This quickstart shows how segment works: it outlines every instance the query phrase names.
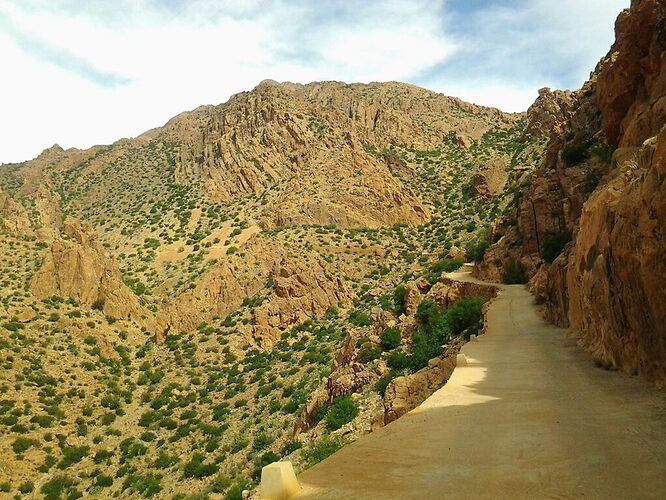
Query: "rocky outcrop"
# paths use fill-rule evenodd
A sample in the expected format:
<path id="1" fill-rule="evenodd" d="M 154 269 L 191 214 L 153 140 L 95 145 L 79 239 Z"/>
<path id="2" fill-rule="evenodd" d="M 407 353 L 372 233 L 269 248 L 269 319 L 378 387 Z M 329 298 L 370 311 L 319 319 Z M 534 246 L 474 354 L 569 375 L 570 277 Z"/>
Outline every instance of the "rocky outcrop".
<path id="1" fill-rule="evenodd" d="M 446 383 L 455 369 L 455 356 L 448 357 L 432 359 L 427 367 L 415 373 L 405 376 L 395 378 L 387 387 L 384 397 L 384 423 L 387 424 L 399 418 L 411 410 L 415 408 Z"/>
<path id="2" fill-rule="evenodd" d="M 666 122 L 666 62 L 664 55 L 666 44 L 666 5 L 660 0 L 632 0 L 630 9 L 624 11 L 618 16 L 615 27 L 616 40 L 609 53 L 598 65 L 598 98 L 599 106 L 602 111 L 602 132 L 610 144 L 621 148 L 637 146 L 649 137 L 655 136 Z"/>
<path id="3" fill-rule="evenodd" d="M 666 6 L 658 0 L 633 0 L 629 9 L 620 14 L 616 23 L 616 42 L 582 89 L 575 94 L 569 117 L 553 125 L 547 155 L 513 216 L 518 224 L 504 224 L 499 233 L 499 242 L 489 250 L 479 272 L 498 275 L 497 268 L 509 255 L 538 264 L 528 269 L 532 278 L 530 286 L 544 306 L 544 314 L 550 320 L 571 330 L 602 364 L 641 374 L 658 383 L 666 382 L 666 330 L 664 326 L 664 282 L 666 275 L 663 256 L 666 226 L 666 154 L 666 13 Z M 550 265 L 540 260 L 541 253 L 552 243 L 551 236 L 569 230 L 574 238 Z"/>
<path id="4" fill-rule="evenodd" d="M 108 316 L 120 319 L 129 319 L 143 325 L 151 323 L 151 314 L 140 304 L 137 296 L 123 283 L 118 267 L 112 259 L 106 256 L 95 232 L 88 225 L 70 217 L 64 223 L 62 233 L 53 240 L 39 270 L 33 277 L 30 284 L 32 293 L 39 298 L 47 298 L 55 295 L 74 298 L 85 306 L 99 308 Z"/>
<path id="5" fill-rule="evenodd" d="M 497 288 L 493 286 L 489 286 L 484 284 L 458 281 L 442 275 L 439 282 L 433 286 L 427 296 L 428 299 L 433 300 L 442 308 L 447 308 L 459 299 L 478 297 L 488 300 L 495 297 L 497 293 Z"/>
<path id="6" fill-rule="evenodd" d="M 26 210 L 21 204 L 17 202 L 10 195 L 6 194 L 0 189 L 0 221 L 2 230 L 13 235 L 20 235 L 30 231 L 31 227 L 30 219 Z"/>
<path id="7" fill-rule="evenodd" d="M 405 314 L 409 316 L 413 315 L 416 311 L 418 306 L 422 300 L 421 291 L 422 289 L 416 281 L 410 281 L 405 285 L 404 300 L 405 310 Z"/>
<path id="8" fill-rule="evenodd" d="M 194 289 L 184 292 L 161 310 L 157 317 L 161 335 L 194 329 L 203 321 L 210 321 L 214 316 L 223 317 L 238 308 L 246 297 L 264 296 L 263 302 L 253 309 L 250 330 L 262 344 L 268 346 L 281 331 L 297 323 L 323 315 L 331 305 L 349 305 L 353 294 L 348 284 L 341 278 L 344 268 L 336 268 L 322 259 L 297 248 L 288 248 L 277 242 L 262 238 L 257 238 L 243 247 L 243 255 L 232 255 L 201 278 Z"/>
<path id="9" fill-rule="evenodd" d="M 664 234 L 666 227 L 666 128 L 662 128 L 658 137 L 648 140 L 646 145 L 636 152 L 636 157 L 619 166 L 621 173 L 589 199 L 584 208 L 577 237 L 570 256 L 566 282 L 569 299 L 569 320 L 572 330 L 579 335 L 584 345 L 602 362 L 630 372 L 639 373 L 654 381 L 666 381 L 666 288 L 663 283 L 666 278 L 666 238 Z"/>
<path id="10" fill-rule="evenodd" d="M 227 201 L 246 194 L 262 194 L 272 187 L 276 192 L 267 202 L 261 222 L 264 227 L 301 224 L 335 224 L 342 227 L 376 227 L 400 222 L 415 225 L 429 220 L 429 210 L 423 206 L 417 196 L 392 174 L 390 168 L 395 162 L 379 153 L 393 143 L 417 149 L 434 149 L 449 132 L 468 142 L 480 138 L 492 123 L 506 126 L 516 120 L 515 116 L 472 105 L 409 85 L 394 83 L 361 85 L 327 82 L 304 85 L 264 81 L 252 91 L 238 94 L 221 106 L 208 106 L 180 115 L 169 122 L 158 135 L 165 140 L 182 144 L 176 155 L 176 178 L 181 184 L 203 179 L 205 190 L 213 199 Z"/>
<path id="11" fill-rule="evenodd" d="M 575 95 L 572 91 L 553 90 L 546 87 L 539 89 L 537 99 L 528 109 L 526 118 L 527 122 L 521 136 L 522 140 L 536 139 L 544 136 L 548 136 L 555 125 L 564 122 L 571 117 L 575 100 Z"/>
<path id="12" fill-rule="evenodd" d="M 471 189 L 473 196 L 489 197 L 493 197 L 503 192 L 509 177 L 505 167 L 509 164 L 502 158 L 495 158 L 478 167 L 472 179 Z"/>

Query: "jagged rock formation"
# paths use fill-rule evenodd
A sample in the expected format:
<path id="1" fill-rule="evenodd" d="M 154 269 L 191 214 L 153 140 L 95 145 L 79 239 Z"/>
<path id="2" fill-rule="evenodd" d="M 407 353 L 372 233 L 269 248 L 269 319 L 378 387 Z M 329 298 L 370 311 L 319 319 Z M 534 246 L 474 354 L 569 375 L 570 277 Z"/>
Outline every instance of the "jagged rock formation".
<path id="1" fill-rule="evenodd" d="M 524 139 L 535 139 L 549 134 L 555 125 L 564 121 L 571 117 L 571 113 L 575 99 L 575 93 L 570 91 L 554 90 L 546 87 L 538 90 L 538 96 L 534 103 L 529 107 L 527 113 L 528 121 L 524 130 L 521 136 Z"/>
<path id="2" fill-rule="evenodd" d="M 516 212 L 517 228 L 505 223 L 496 227 L 495 232 L 502 239 L 488 253 L 479 272 L 496 278 L 508 258 L 521 258 L 532 277 L 531 287 L 545 306 L 546 317 L 560 325 L 569 325 L 572 331 L 602 364 L 641 374 L 659 383 L 666 381 L 666 331 L 664 327 L 666 295 L 663 280 L 666 276 L 663 257 L 665 248 L 666 211 L 664 178 L 666 138 L 664 127 L 666 120 L 666 6 L 657 0 L 634 0 L 616 21 L 616 42 L 582 89 L 573 95 L 573 104 L 553 127 L 547 156 Z M 566 231 L 573 232 L 573 242 L 565 246 L 551 265 L 542 263 L 540 256 L 557 235 Z"/>
<path id="3" fill-rule="evenodd" d="M 499 159 L 493 159 L 479 168 L 473 177 L 471 186 L 472 194 L 476 196 L 491 197 L 500 195 L 503 191 L 506 185 L 509 176 L 506 170 L 507 162 Z"/>
<path id="4" fill-rule="evenodd" d="M 23 234 L 30 230 L 31 225 L 29 217 L 24 207 L 18 203 L 10 196 L 3 193 L 0 188 L 0 221 L 2 224 L 2 230 L 15 235 Z"/>
<path id="5" fill-rule="evenodd" d="M 412 86 L 394 83 L 365 85 L 330 82 L 302 85 L 264 81 L 251 92 L 236 95 L 226 104 L 215 107 L 208 106 L 173 118 L 159 135 L 163 140 L 183 143 L 176 155 L 176 177 L 181 183 L 191 179 L 203 179 L 206 192 L 215 200 L 229 200 L 240 195 L 261 194 L 272 186 L 279 186 L 279 195 L 260 215 L 263 226 L 302 224 L 306 223 L 333 224 L 343 227 L 388 225 L 398 222 L 417 224 L 427 220 L 428 212 L 415 195 L 392 176 L 383 160 L 367 152 L 363 146 L 371 146 L 379 151 L 395 143 L 417 149 L 433 149 L 449 131 L 469 140 L 480 138 L 490 121 L 511 123 L 512 118 L 497 111 L 474 106 Z"/>
<path id="6" fill-rule="evenodd" d="M 137 297 L 123 282 L 115 262 L 105 255 L 96 233 L 88 225 L 70 217 L 65 221 L 62 234 L 55 237 L 40 268 L 31 281 L 31 291 L 36 297 L 44 299 L 54 295 L 73 298 L 82 304 L 89 307 L 94 305 L 102 310 L 106 315 L 120 319 L 132 319 L 141 324 L 148 323 L 151 313 L 141 306 Z"/>
<path id="7" fill-rule="evenodd" d="M 335 268 L 322 259 L 307 255 L 302 249 L 290 249 L 262 237 L 244 247 L 243 255 L 234 255 L 202 277 L 195 288 L 182 294 L 162 309 L 157 316 L 160 335 L 195 329 L 201 322 L 210 321 L 214 316 L 223 317 L 237 309 L 247 297 L 254 297 L 263 292 L 267 294 L 262 303 L 253 309 L 251 325 L 246 329 L 266 346 L 271 345 L 280 332 L 297 323 L 323 315 L 330 306 L 339 304 L 347 307 L 351 302 L 352 291 L 344 280 L 336 276 L 344 273 L 344 268 Z"/>

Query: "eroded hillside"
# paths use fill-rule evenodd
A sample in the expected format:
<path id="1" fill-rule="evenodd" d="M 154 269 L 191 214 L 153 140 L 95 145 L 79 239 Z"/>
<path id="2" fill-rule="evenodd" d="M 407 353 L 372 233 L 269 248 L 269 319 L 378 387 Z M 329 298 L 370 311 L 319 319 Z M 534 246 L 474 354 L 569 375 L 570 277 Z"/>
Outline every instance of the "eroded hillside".
<path id="1" fill-rule="evenodd" d="M 486 228 L 496 218 L 511 211 L 542 156 L 547 139 L 526 115 L 509 115 L 407 85 L 319 83 L 304 86 L 267 81 L 221 105 L 198 108 L 136 138 L 82 151 L 51 147 L 34 160 L 0 168 L 0 256 L 3 266 L 0 318 L 3 375 L 0 411 L 0 443 L 7 456 L 0 483 L 14 493 L 128 495 L 186 497 L 194 493 L 235 495 L 256 480 L 260 465 L 288 455 L 300 468 L 317 461 L 347 440 L 402 415 L 446 381 L 452 368 L 451 356 L 481 325 L 482 302 L 492 291 L 459 286 L 439 276 L 467 257 L 480 259 L 489 242 Z"/>

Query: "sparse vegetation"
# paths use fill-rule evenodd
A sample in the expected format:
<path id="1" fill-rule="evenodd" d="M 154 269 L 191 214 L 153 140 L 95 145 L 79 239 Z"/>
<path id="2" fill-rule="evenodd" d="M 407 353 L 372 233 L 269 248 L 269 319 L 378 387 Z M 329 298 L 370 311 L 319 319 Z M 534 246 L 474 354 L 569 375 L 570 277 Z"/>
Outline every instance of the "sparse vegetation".
<path id="1" fill-rule="evenodd" d="M 545 240 L 542 246 L 541 253 L 543 260 L 551 264 L 560 254 L 568 242 L 571 241 L 571 231 L 562 231 L 551 236 Z"/>
<path id="2" fill-rule="evenodd" d="M 203 497 L 212 492 L 231 499 L 254 487 L 263 465 L 289 455 L 304 468 L 320 461 L 346 443 L 337 434 L 385 390 L 394 378 L 422 369 L 454 335 L 466 336 L 480 327 L 480 301 L 457 303 L 445 311 L 426 298 L 418 308 L 416 331 L 401 331 L 399 317 L 406 313 L 406 286 L 409 281 L 424 294 L 440 281 L 441 273 L 457 270 L 463 262 L 450 258 L 464 248 L 472 261 L 481 259 L 488 243 L 485 228 L 510 207 L 511 201 L 530 181 L 512 168 L 532 168 L 544 144 L 521 144 L 522 122 L 509 127 L 481 108 L 477 117 L 460 108 L 461 118 L 497 124 L 469 147 L 461 147 L 455 132 L 424 152 L 399 145 L 361 145 L 367 156 L 363 162 L 347 162 L 348 138 L 341 138 L 334 107 L 324 113 L 316 106 L 285 117 L 303 148 L 321 148 L 325 159 L 332 150 L 346 169 L 320 169 L 318 157 L 308 160 L 316 184 L 302 178 L 303 191 L 290 192 L 299 176 L 302 158 L 273 147 L 267 157 L 241 143 L 223 145 L 248 177 L 229 189 L 203 178 L 184 158 L 200 158 L 172 137 L 132 139 L 79 152 L 69 163 L 43 166 L 64 217 L 77 217 L 97 230 L 97 244 L 116 262 L 118 283 L 131 291 L 132 311 L 121 314 L 112 290 L 35 297 L 30 282 L 49 254 L 49 243 L 0 231 L 0 257 L 5 271 L 0 279 L 0 363 L 7 378 L 0 383 L 0 428 L 23 471 L 9 482 L 10 494 L 43 495 L 47 498 L 108 497 Z M 328 378 L 345 345 L 352 347 L 351 363 L 366 363 L 367 385 L 321 406 L 313 419 L 325 435 L 313 442 L 307 434 L 292 436 L 294 425 L 315 392 Z M 496 198 L 482 198 L 467 189 L 478 166 L 498 157 L 510 158 L 508 188 Z M 364 180 L 388 173 L 389 180 L 407 205 L 403 212 L 394 212 L 392 199 L 369 192 Z M 9 165 L 0 171 L 0 186 L 9 194 L 17 194 L 23 182 L 22 168 Z M 360 200 L 350 224 L 306 223 L 339 211 L 341 219 Z M 33 199 L 19 196 L 35 229 L 42 222 Z M 154 316 L 174 312 L 165 335 L 153 328 Z M 266 131 L 265 140 L 277 140 L 286 128 Z M 402 217 L 425 206 L 431 217 Z M 363 431 L 362 426 L 351 425 L 350 441 Z M 66 244 L 79 244 L 74 236 L 61 236 Z M 301 197 L 312 202 L 301 214 Z M 389 371 L 380 377 L 384 361 Z"/>

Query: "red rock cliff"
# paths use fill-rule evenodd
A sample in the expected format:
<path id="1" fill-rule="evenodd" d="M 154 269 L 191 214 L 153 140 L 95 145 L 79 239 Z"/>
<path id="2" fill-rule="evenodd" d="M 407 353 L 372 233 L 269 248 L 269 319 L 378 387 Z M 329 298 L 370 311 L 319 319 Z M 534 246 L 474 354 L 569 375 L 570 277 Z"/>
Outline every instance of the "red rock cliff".
<path id="1" fill-rule="evenodd" d="M 552 125 L 548 153 L 515 211 L 495 228 L 497 242 L 478 271 L 492 277 L 499 276 L 503 264 L 510 258 L 520 258 L 532 276 L 531 287 L 544 304 L 546 318 L 558 324 L 571 327 L 571 331 L 603 364 L 643 375 L 661 385 L 666 379 L 666 160 L 666 3 L 658 0 L 633 0 L 630 8 L 622 12 L 616 21 L 616 40 L 608 55 L 602 59 L 586 84 L 573 95 L 573 101 Z M 545 249 L 555 236 L 571 230 L 572 240 L 550 265 L 542 259 Z"/>

